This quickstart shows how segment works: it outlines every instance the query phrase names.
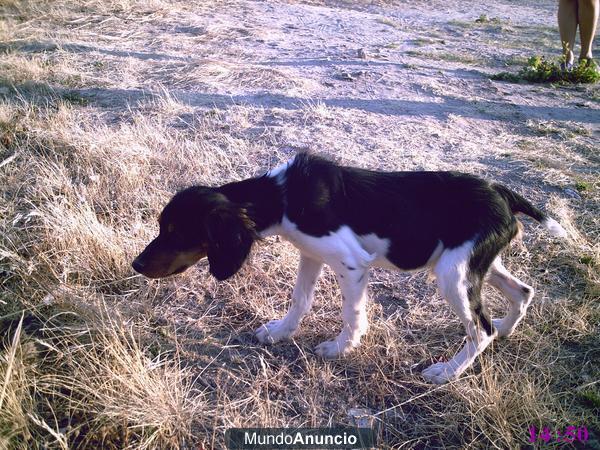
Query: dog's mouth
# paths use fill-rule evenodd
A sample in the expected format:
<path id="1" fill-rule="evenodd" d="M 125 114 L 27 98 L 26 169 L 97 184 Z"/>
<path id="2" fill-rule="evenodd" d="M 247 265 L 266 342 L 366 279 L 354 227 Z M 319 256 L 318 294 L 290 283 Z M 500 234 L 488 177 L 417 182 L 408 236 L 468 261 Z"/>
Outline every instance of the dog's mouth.
<path id="1" fill-rule="evenodd" d="M 159 253 L 157 254 L 144 255 L 144 252 L 133 261 L 132 266 L 135 271 L 149 278 L 163 278 L 180 274 L 189 268 L 207 254 L 203 251 L 193 251 L 188 252 L 184 252 L 164 254 Z"/>
<path id="2" fill-rule="evenodd" d="M 183 272 L 189 268 L 189 266 L 185 265 L 183 265 L 176 269 L 172 272 L 167 276 L 171 276 L 179 274 Z"/>

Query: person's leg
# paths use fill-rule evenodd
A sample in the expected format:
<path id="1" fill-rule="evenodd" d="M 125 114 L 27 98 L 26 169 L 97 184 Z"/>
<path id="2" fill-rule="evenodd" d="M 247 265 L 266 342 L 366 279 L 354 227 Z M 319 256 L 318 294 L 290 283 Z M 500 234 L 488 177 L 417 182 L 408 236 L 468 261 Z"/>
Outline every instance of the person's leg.
<path id="1" fill-rule="evenodd" d="M 578 13 L 578 20 L 580 32 L 581 46 L 580 61 L 586 59 L 592 59 L 592 44 L 594 39 L 600 8 L 600 0 L 579 0 Z"/>
<path id="2" fill-rule="evenodd" d="M 563 54 L 565 58 L 565 64 L 568 66 L 572 65 L 574 57 L 573 54 L 573 50 L 575 42 L 578 20 L 578 0 L 559 0 L 558 17 L 558 22 L 561 41 L 563 50 Z M 598 0 L 590 0 L 594 2 Z"/>

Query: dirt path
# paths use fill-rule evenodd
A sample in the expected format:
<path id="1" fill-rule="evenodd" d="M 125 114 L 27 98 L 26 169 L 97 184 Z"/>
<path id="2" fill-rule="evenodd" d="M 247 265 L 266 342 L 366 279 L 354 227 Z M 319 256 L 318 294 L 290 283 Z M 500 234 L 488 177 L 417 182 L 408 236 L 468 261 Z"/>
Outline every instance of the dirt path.
<path id="1" fill-rule="evenodd" d="M 188 7 L 183 11 L 163 11 L 142 21 L 117 19 L 81 26 L 72 42 L 60 42 L 60 50 L 78 59 L 94 58 L 98 79 L 89 81 L 90 88 L 78 92 L 100 107 L 119 110 L 166 88 L 172 96 L 197 112 L 213 108 L 227 109 L 236 104 L 263 110 L 263 119 L 254 132 L 267 128 L 277 146 L 311 146 L 360 164 L 381 167 L 426 168 L 467 168 L 485 172 L 505 167 L 506 155 L 518 150 L 525 140 L 543 135 L 559 150 L 570 143 L 554 138 L 564 130 L 581 135 L 577 145 L 592 145 L 597 142 L 600 119 L 598 89 L 510 84 L 490 81 L 487 75 L 521 65 L 532 54 L 558 55 L 558 34 L 555 21 L 555 1 L 550 1 L 534 6 L 506 1 L 467 7 L 452 3 L 401 3 L 396 6 L 348 7 L 247 1 L 207 8 Z"/>

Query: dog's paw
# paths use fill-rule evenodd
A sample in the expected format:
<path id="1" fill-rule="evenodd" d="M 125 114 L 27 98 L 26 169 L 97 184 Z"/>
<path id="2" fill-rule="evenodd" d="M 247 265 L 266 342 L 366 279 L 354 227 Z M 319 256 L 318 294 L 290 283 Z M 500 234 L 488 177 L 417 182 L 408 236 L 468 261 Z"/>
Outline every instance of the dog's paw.
<path id="1" fill-rule="evenodd" d="M 326 359 L 334 359 L 342 356 L 352 348 L 348 345 L 341 344 L 336 340 L 331 341 L 326 341 L 319 344 L 315 347 L 315 353 L 320 356 Z"/>
<path id="2" fill-rule="evenodd" d="M 503 325 L 504 319 L 493 319 L 492 322 L 497 331 L 497 336 L 500 337 L 507 337 L 511 335 L 514 330 L 509 327 L 508 327 L 504 323 Z"/>
<path id="3" fill-rule="evenodd" d="M 283 319 L 279 320 L 273 320 L 259 327 L 255 332 L 257 339 L 264 344 L 272 344 L 282 340 L 288 339 L 294 333 L 295 329 L 291 328 Z"/>
<path id="4" fill-rule="evenodd" d="M 460 374 L 457 374 L 455 369 L 448 363 L 441 362 L 433 364 L 427 368 L 422 371 L 422 376 L 428 381 L 435 384 L 443 384 L 456 378 Z"/>

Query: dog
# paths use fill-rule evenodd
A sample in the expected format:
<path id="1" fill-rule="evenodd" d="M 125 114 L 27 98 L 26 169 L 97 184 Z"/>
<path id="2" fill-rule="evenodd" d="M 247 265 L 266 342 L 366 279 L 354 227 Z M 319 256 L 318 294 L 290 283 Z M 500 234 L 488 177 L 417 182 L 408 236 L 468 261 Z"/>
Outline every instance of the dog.
<path id="1" fill-rule="evenodd" d="M 159 234 L 132 263 L 134 270 L 150 278 L 160 278 L 180 273 L 207 255 L 210 273 L 220 281 L 235 275 L 244 263 L 254 243 L 269 235 L 281 235 L 300 250 L 299 269 L 290 307 L 283 319 L 270 321 L 255 331 L 259 342 L 271 344 L 291 337 L 311 307 L 315 284 L 325 263 L 335 272 L 342 294 L 342 330 L 336 338 L 317 345 L 315 352 L 326 359 L 340 357 L 356 347 L 367 330 L 366 291 L 369 267 L 382 267 L 405 271 L 428 269 L 436 278 L 439 291 L 459 317 L 466 331 L 466 343 L 450 361 L 433 364 L 421 373 L 427 381 L 440 384 L 457 378 L 496 337 L 509 336 L 524 316 L 534 294 L 533 288 L 511 275 L 503 265 L 499 254 L 518 233 L 520 224 L 514 215 L 522 213 L 541 223 L 553 235 L 564 238 L 567 234 L 560 224 L 518 194 L 500 184 L 491 183 L 472 175 L 456 172 L 381 172 L 343 166 L 311 153 L 299 153 L 287 163 L 258 177 L 214 187 L 194 186 L 177 193 L 159 215 Z M 509 308 L 504 318 L 492 320 L 480 293 L 485 280 L 507 297 Z"/>

